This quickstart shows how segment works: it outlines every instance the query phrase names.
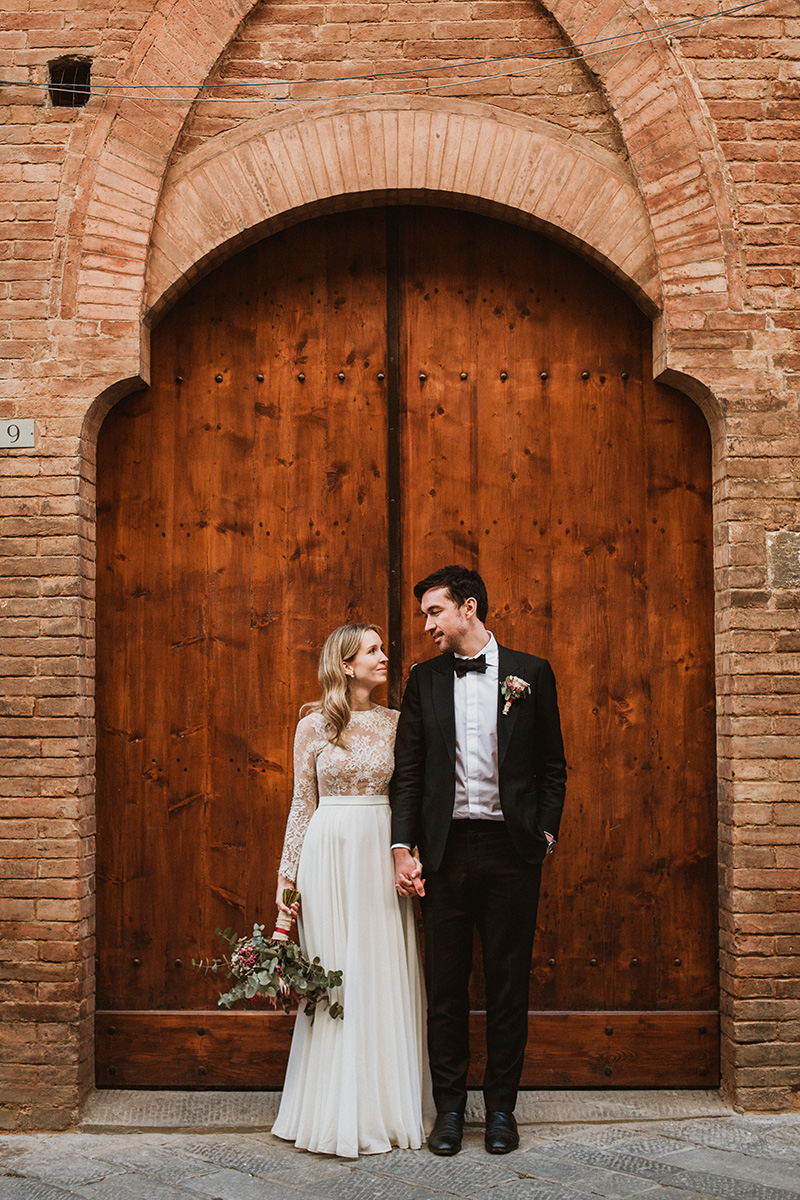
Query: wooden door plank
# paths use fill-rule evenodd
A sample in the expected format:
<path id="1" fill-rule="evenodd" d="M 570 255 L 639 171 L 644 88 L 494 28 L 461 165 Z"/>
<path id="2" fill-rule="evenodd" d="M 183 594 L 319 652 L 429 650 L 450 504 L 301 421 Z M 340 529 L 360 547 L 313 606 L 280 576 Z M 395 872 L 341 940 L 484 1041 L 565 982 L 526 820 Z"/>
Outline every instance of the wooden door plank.
<path id="1" fill-rule="evenodd" d="M 562 825 L 562 846 L 569 851 L 555 862 L 543 916 L 550 926 L 541 948 L 556 966 L 543 971 L 560 1006 L 588 1006 L 596 996 L 609 1008 L 654 1008 L 655 944 L 650 746 L 649 657 L 646 641 L 646 606 L 661 600 L 646 591 L 644 439 L 639 369 L 642 319 L 632 303 L 584 263 L 567 265 L 555 247 L 550 253 L 546 288 L 556 313 L 557 331 L 550 344 L 552 516 L 548 539 L 552 556 L 553 658 L 564 706 L 565 739 L 569 749 L 571 802 Z M 569 924 L 577 931 L 566 945 L 558 935 Z"/>
<path id="2" fill-rule="evenodd" d="M 478 407 L 475 242 L 473 226 L 445 210 L 411 209 L 404 211 L 400 227 L 401 413 L 401 460 L 403 552 L 402 576 L 406 595 L 402 639 L 405 665 L 431 657 L 436 648 L 424 631 L 417 604 L 411 592 L 414 582 L 435 568 L 449 562 L 477 563 L 478 539 L 474 513 L 478 458 Z"/>
<path id="3" fill-rule="evenodd" d="M 172 583 L 171 652 L 177 695 L 171 705 L 172 762 L 168 831 L 177 911 L 169 912 L 164 969 L 164 1007 L 200 1006 L 208 994 L 208 981 L 187 970 L 190 958 L 205 952 L 204 931 L 237 923 L 244 915 L 246 900 L 242 884 L 245 855 L 247 740 L 239 715 L 248 709 L 247 676 L 239 667 L 247 651 L 249 628 L 246 580 L 250 573 L 253 513 L 249 486 L 253 448 L 252 378 L 253 338 L 252 300 L 253 276 L 246 261 L 235 259 L 197 289 L 193 314 L 171 313 L 163 337 L 174 340 L 173 371 L 182 376 L 180 416 L 174 446 L 175 535 L 178 546 Z"/>
<path id="4" fill-rule="evenodd" d="M 655 852 L 659 868 L 655 889 L 659 941 L 657 991 L 659 1007 L 669 1008 L 688 992 L 697 998 L 698 1005 L 716 1003 L 718 972 L 718 921 L 716 908 L 707 901 L 716 888 L 716 790 L 713 748 L 715 733 L 713 582 L 707 567 L 712 547 L 710 434 L 700 410 L 690 407 L 679 422 L 675 418 L 675 392 L 651 381 L 645 371 L 644 412 L 648 441 L 646 524 L 651 544 L 648 579 L 651 591 L 669 598 L 658 613 L 648 611 L 647 639 L 651 649 L 651 673 Z"/>
<path id="5" fill-rule="evenodd" d="M 98 460 L 122 461 L 120 471 L 98 471 L 97 508 L 99 554 L 97 584 L 97 607 L 102 616 L 97 629 L 97 655 L 98 733 L 97 766 L 98 790 L 104 798 L 97 811 L 97 840 L 103 851 L 97 861 L 97 923 L 99 948 L 98 997 L 103 1004 L 116 1005 L 128 999 L 125 981 L 133 983 L 132 953 L 126 928 L 129 913 L 128 890 L 146 869 L 136 846 L 127 847 L 127 834 L 135 822 L 135 788 L 155 779 L 159 772 L 146 769 L 145 743 L 134 693 L 142 686 L 145 637 L 149 634 L 147 601 L 156 587 L 143 557 L 129 554 L 127 532 L 144 524 L 143 505 L 132 485 L 132 476 L 124 458 L 133 439 L 141 446 L 137 473 L 145 492 L 150 492 L 151 457 L 148 453 L 152 412 L 147 393 L 141 392 L 126 401 L 126 419 L 121 422 L 113 411 L 99 433 Z M 117 670 L 132 681 L 128 689 L 116 686 Z M 115 547 L 104 559 L 102 548 Z M 150 730 L 155 740 L 161 738 L 159 730 Z"/>
<path id="6" fill-rule="evenodd" d="M 254 570 L 250 581 L 252 642 L 249 666 L 253 703 L 247 716 L 250 737 L 249 844 L 259 849 L 248 860 L 248 893 L 255 899 L 247 918 L 270 924 L 274 918 L 274 888 L 293 783 L 292 756 L 294 731 L 301 705 L 317 697 L 314 635 L 294 630 L 304 577 L 312 570 L 317 547 L 308 537 L 308 513 L 298 508 L 296 475 L 305 468 L 296 463 L 295 442 L 302 436 L 313 459 L 327 392 L 325 361 L 326 239 L 302 241 L 294 231 L 270 240 L 254 251 L 259 275 L 255 374 L 260 375 L 255 401 L 254 494 Z M 322 588 L 319 597 L 320 634 L 327 614 L 328 592 Z M 301 436 L 291 430 L 295 420 L 304 429 Z"/>
<path id="7" fill-rule="evenodd" d="M 258 356 L 265 377 L 258 412 L 255 474 L 257 563 L 253 575 L 255 632 L 253 636 L 252 683 L 255 698 L 251 718 L 257 788 L 266 790 L 266 802 L 253 807 L 261 827 L 253 827 L 253 845 L 265 843 L 270 849 L 253 857 L 250 872 L 274 881 L 291 795 L 291 758 L 294 730 L 301 705 L 318 697 L 317 666 L 321 643 L 333 628 L 348 621 L 367 620 L 386 626 L 386 437 L 385 390 L 377 376 L 385 368 L 384 233 L 382 213 L 363 221 L 347 215 L 324 221 L 312 238 L 303 226 L 263 245 L 263 285 L 259 311 Z M 274 915 L 273 890 L 264 897 L 269 921 Z"/>
<path id="8" fill-rule="evenodd" d="M 119 1088 L 152 1087 L 172 1088 L 279 1088 L 283 1083 L 294 1017 L 274 1012 L 223 1012 L 216 1011 L 193 1012 L 98 1012 L 96 1019 L 98 1086 Z M 525 1086 L 547 1088 L 652 1087 L 654 1078 L 668 1079 L 671 1087 L 715 1087 L 719 1080 L 719 1026 L 717 1010 L 685 1012 L 531 1012 L 525 1063 Z M 472 1054 L 469 1082 L 474 1088 L 481 1085 L 485 1058 L 485 1014 L 476 1011 L 471 1017 L 470 1029 Z M 321 1012 L 316 1020 L 331 1019 Z"/>

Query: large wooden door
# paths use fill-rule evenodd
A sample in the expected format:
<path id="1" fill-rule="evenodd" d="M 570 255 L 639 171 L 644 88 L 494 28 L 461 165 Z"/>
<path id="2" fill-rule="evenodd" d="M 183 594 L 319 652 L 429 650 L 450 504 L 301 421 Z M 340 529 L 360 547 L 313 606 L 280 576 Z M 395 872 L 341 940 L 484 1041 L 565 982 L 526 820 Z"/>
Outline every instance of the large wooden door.
<path id="1" fill-rule="evenodd" d="M 714 1086 L 718 1077 L 709 444 L 702 416 L 684 396 L 651 382 L 649 325 L 627 297 L 589 266 L 542 237 L 492 220 L 444 210 L 408 208 L 321 218 L 274 237 L 237 257 L 194 288 L 153 333 L 153 384 L 111 410 L 98 447 L 98 1082 L 100 1086 L 280 1086 L 291 1024 L 281 1013 L 216 1011 L 217 986 L 190 969 L 191 959 L 214 949 L 213 928 L 272 920 L 275 876 L 291 789 L 291 743 L 298 707 L 316 694 L 316 656 L 326 633 L 341 621 L 364 618 L 383 624 L 391 641 L 396 700 L 409 663 L 431 654 L 410 594 L 414 580 L 445 561 L 475 563 L 490 585 L 490 626 L 501 641 L 550 657 L 558 678 L 570 775 L 559 851 L 547 864 L 531 981 L 531 1031 L 525 1085 Z M 476 1077 L 480 1075 L 482 982 L 479 965 L 473 981 Z"/>

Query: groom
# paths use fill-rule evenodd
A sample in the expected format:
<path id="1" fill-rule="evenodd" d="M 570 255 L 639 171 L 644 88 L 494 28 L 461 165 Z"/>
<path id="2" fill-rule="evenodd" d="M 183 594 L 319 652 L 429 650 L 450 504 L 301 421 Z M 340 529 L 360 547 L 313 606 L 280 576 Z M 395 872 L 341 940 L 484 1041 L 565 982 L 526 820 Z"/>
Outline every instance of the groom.
<path id="1" fill-rule="evenodd" d="M 554 676 L 548 661 L 500 646 L 484 625 L 489 607 L 482 577 L 462 566 L 446 566 L 417 583 L 413 590 L 441 656 L 412 667 L 397 730 L 392 839 L 398 893 L 422 897 L 428 1001 L 428 1045 L 437 1117 L 427 1144 L 434 1154 L 453 1155 L 461 1149 L 469 1059 L 469 980 L 472 964 L 473 928 L 480 934 L 485 974 L 487 1058 L 483 1087 L 486 1106 L 485 1146 L 490 1153 L 508 1153 L 519 1146 L 514 1111 L 526 1044 L 529 976 L 543 858 L 555 846 L 564 798 L 566 773 Z M 425 880 L 411 851 L 418 846 Z"/>

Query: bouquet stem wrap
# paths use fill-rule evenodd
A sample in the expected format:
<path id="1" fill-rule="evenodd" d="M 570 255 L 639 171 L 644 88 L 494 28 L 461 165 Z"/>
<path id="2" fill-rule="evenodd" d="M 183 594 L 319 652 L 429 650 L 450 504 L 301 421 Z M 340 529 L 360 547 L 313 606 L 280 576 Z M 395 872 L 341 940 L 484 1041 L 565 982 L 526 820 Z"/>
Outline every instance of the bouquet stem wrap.
<path id="1" fill-rule="evenodd" d="M 273 940 L 280 941 L 287 941 L 289 937 L 294 919 L 292 915 L 281 911 L 278 915 L 273 935 Z M 300 900 L 300 893 L 295 889 L 284 889 L 282 898 L 285 906 L 290 907 Z"/>
<path id="2" fill-rule="evenodd" d="M 291 917 L 284 913 L 280 913 L 276 921 L 275 929 L 273 935 L 273 940 L 287 940 L 292 927 L 293 922 Z"/>

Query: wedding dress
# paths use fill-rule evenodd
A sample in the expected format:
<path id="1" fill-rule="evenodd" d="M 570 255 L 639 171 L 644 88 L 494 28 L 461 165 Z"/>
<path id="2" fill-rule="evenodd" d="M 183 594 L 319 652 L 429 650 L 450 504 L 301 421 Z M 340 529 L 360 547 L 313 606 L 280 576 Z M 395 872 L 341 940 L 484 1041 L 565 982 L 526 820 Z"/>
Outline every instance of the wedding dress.
<path id="1" fill-rule="evenodd" d="M 394 769 L 393 753 L 398 713 L 379 706 L 367 711 L 353 711 L 342 748 L 329 744 L 325 716 L 315 711 L 299 721 L 295 740 L 293 797 L 279 872 L 297 883 L 301 896 L 298 926 L 301 946 L 308 958 L 319 957 L 326 970 L 342 970 L 343 983 L 333 996 L 344 1004 L 344 1019 L 332 1019 L 320 1005 L 312 1025 L 301 1008 L 295 1024 L 282 1099 L 273 1134 L 308 1150 L 345 1157 L 386 1152 L 393 1147 L 418 1148 L 424 1140 L 423 1115 L 430 1112 L 430 1087 L 425 1049 L 424 996 L 411 900 L 396 895 L 390 841 L 389 783 Z"/>

